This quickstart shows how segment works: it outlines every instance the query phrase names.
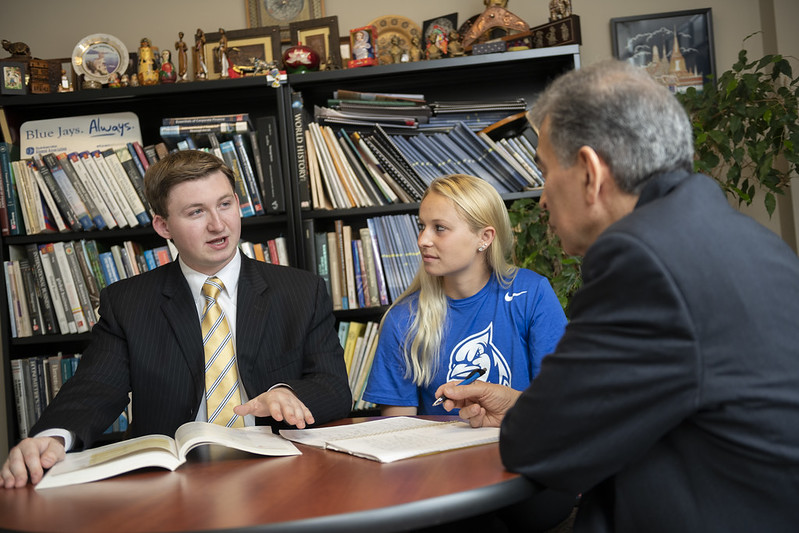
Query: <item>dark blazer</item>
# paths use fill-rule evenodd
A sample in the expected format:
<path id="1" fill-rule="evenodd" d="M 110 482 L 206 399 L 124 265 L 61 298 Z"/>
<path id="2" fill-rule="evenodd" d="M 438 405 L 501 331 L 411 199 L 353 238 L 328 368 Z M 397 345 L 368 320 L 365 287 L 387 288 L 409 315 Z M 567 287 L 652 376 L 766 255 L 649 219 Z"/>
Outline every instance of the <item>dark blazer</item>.
<path id="1" fill-rule="evenodd" d="M 92 331 L 92 342 L 83 355 L 75 375 L 67 381 L 33 428 L 33 434 L 46 428 L 59 427 L 75 432 L 79 441 L 76 446 L 90 446 L 115 419 L 128 402 L 128 393 L 132 391 L 132 421 L 128 429 L 131 437 L 155 433 L 174 435 L 177 426 L 195 419 L 204 390 L 203 355 L 200 324 L 194 301 L 179 265 L 176 261 L 151 271 L 113 284 L 102 291 L 100 301 L 100 319 Z M 317 424 L 347 416 L 351 407 L 351 398 L 341 346 L 336 333 L 331 301 L 320 277 L 294 268 L 266 264 L 242 257 L 238 294 L 236 336 L 238 364 L 241 378 L 249 398 L 254 398 L 278 382 L 288 384 L 314 415 Z M 256 420 L 260 424 L 274 422 L 268 418 Z"/>
<path id="2" fill-rule="evenodd" d="M 545 357 L 539 376 L 508 413 L 501 428 L 500 450 L 505 466 L 547 486 L 584 493 L 574 531 L 659 532 L 794 532 L 799 526 L 799 300 L 799 258 L 778 236 L 731 208 L 717 184 L 703 176 L 678 173 L 654 177 L 645 188 L 634 211 L 607 229 L 588 250 L 583 261 L 583 287 L 572 300 L 572 318 L 554 354 Z"/>

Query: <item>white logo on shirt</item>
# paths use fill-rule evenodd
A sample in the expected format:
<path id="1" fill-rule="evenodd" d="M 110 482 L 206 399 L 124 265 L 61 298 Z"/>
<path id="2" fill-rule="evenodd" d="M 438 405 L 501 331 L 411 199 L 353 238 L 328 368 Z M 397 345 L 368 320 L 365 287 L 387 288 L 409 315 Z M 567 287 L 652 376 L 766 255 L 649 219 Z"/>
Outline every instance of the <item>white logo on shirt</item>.
<path id="1" fill-rule="evenodd" d="M 482 331 L 467 337 L 455 346 L 450 355 L 449 369 L 446 379 L 447 381 L 463 379 L 474 369 L 480 367 L 489 371 L 478 379 L 507 386 L 511 384 L 511 374 L 508 362 L 493 343 L 493 322 Z"/>
<path id="2" fill-rule="evenodd" d="M 520 292 L 511 294 L 507 291 L 504 297 L 504 298 L 506 302 L 511 302 L 514 298 L 523 294 L 527 293 L 527 291 L 524 291 Z"/>

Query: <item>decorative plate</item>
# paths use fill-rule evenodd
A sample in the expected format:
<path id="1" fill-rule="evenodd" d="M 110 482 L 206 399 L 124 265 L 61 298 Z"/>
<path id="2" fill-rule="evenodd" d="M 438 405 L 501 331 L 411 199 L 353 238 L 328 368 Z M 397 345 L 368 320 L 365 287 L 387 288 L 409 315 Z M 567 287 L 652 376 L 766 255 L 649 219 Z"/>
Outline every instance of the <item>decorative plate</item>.
<path id="1" fill-rule="evenodd" d="M 116 37 L 106 34 L 92 34 L 80 40 L 73 50 L 72 57 L 72 64 L 77 74 L 83 74 L 85 79 L 101 83 L 107 83 L 110 76 L 115 73 L 121 75 L 127 70 L 129 59 L 128 51 L 124 44 Z"/>
<path id="2" fill-rule="evenodd" d="M 394 15 L 389 15 L 375 19 L 368 24 L 377 27 L 377 34 L 378 54 L 379 64 L 391 64 L 394 62 L 391 54 L 391 40 L 394 36 L 398 37 L 398 46 L 406 53 L 411 47 L 412 38 L 416 37 L 421 44 L 421 29 L 416 23 L 405 17 Z"/>

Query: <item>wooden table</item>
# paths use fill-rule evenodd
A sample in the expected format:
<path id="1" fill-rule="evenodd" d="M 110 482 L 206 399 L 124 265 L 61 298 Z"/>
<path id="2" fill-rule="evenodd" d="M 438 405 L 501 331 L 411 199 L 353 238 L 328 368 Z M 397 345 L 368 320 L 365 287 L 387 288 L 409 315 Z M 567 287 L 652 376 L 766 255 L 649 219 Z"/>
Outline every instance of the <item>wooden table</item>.
<path id="1" fill-rule="evenodd" d="M 94 483 L 36 491 L 31 485 L 22 489 L 0 489 L 0 531 L 16 531 L 97 533 L 200 531 L 317 531 L 322 532 L 393 531 L 430 526 L 480 514 L 517 502 L 532 495 L 536 489 L 521 476 L 506 471 L 502 465 L 497 444 L 492 444 L 383 464 L 341 453 L 298 445 L 303 455 L 288 457 L 262 457 L 209 445 L 190 452 L 190 461 L 173 472 L 156 469 L 145 469 Z M 355 418 L 342 423 L 365 422 L 366 418 Z"/>

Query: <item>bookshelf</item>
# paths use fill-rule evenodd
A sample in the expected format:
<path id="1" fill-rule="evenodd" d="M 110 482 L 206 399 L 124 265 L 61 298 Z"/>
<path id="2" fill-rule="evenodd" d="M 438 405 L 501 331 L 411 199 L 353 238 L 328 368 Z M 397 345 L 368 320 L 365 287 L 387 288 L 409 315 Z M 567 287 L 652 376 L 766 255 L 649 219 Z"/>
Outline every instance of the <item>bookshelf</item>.
<path id="1" fill-rule="evenodd" d="M 247 112 L 254 120 L 270 114 L 277 117 L 283 178 L 286 195 L 286 210 L 284 214 L 242 218 L 242 238 L 256 242 L 281 235 L 285 237 L 292 266 L 315 270 L 305 251 L 305 227 L 310 222 L 317 231 L 331 231 L 336 220 L 342 220 L 356 229 L 364 227 L 369 217 L 417 213 L 418 203 L 394 204 L 376 207 L 330 210 L 300 209 L 296 147 L 292 122 L 291 91 L 301 92 L 305 108 L 313 115 L 313 105 L 323 105 L 336 89 L 348 89 L 360 91 L 423 93 L 429 101 L 525 98 L 528 103 L 556 76 L 581 64 L 578 45 L 361 68 L 289 75 L 288 84 L 277 88 L 271 88 L 264 77 L 257 77 L 141 87 L 77 91 L 73 93 L 0 97 L 0 123 L 16 145 L 20 126 L 27 121 L 101 113 L 132 111 L 138 116 L 145 143 L 157 142 L 162 117 L 172 117 Z M 6 403 L 6 422 L 10 446 L 19 438 L 10 368 L 10 360 L 48 353 L 81 351 L 91 339 L 91 333 L 11 338 L 8 306 L 4 303 L 0 308 L 0 356 L 0 371 Z M 4 261 L 9 259 L 9 246 L 86 239 L 112 243 L 133 240 L 149 247 L 164 244 L 151 228 L 135 228 L 11 237 L 0 238 L 0 254 Z M 380 307 L 335 311 L 338 321 L 378 320 L 386 308 Z M 502 195 L 508 203 L 518 198 L 539 196 L 538 191 Z M 0 286 L 5 297 L 8 288 L 0 275 Z"/>

